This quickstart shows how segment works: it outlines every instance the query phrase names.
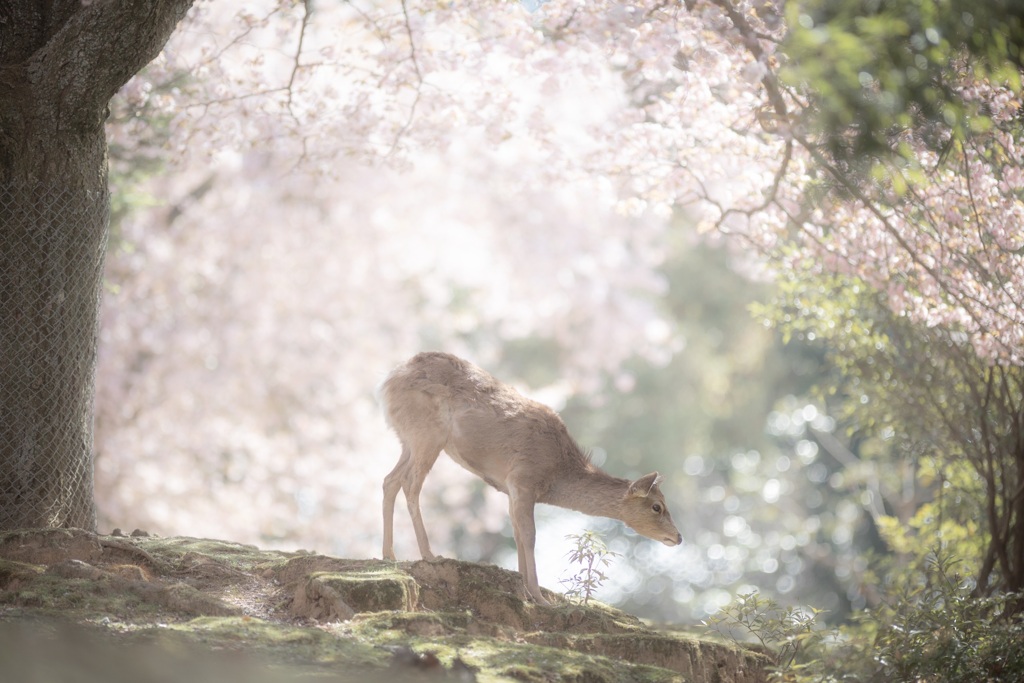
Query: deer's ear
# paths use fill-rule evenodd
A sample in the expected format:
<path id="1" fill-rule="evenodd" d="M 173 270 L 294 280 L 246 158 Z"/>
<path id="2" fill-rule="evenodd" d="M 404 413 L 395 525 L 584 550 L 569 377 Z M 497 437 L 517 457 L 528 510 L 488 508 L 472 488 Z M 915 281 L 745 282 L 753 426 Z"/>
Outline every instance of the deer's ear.
<path id="1" fill-rule="evenodd" d="M 654 488 L 662 478 L 658 472 L 653 472 L 636 480 L 631 483 L 627 492 L 627 497 L 644 497 L 648 496 L 653 488 Z"/>

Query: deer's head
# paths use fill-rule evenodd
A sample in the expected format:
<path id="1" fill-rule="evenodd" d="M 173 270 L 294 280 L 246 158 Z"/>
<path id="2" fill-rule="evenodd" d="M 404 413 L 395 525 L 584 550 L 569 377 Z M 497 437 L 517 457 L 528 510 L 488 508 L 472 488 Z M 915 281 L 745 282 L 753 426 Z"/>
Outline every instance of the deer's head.
<path id="1" fill-rule="evenodd" d="M 674 524 L 658 484 L 661 478 L 656 471 L 631 482 L 621 504 L 621 520 L 635 531 L 644 536 L 671 546 L 679 545 L 683 539 Z"/>

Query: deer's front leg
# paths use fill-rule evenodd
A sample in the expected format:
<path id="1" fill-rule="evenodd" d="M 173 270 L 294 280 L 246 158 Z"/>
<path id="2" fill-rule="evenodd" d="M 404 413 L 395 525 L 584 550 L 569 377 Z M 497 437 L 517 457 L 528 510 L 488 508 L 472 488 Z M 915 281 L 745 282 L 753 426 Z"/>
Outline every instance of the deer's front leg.
<path id="1" fill-rule="evenodd" d="M 520 494 L 514 486 L 509 486 L 510 513 L 517 550 L 519 563 L 519 570 L 524 582 L 527 591 L 538 605 L 551 605 L 542 595 L 536 570 L 535 553 L 536 530 L 534 516 L 534 501 Z"/>

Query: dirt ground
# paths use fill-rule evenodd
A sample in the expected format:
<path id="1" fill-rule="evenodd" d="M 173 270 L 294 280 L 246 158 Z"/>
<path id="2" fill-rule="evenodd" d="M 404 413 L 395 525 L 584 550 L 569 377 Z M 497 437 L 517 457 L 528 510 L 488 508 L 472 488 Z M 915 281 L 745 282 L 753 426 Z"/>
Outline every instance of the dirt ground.
<path id="1" fill-rule="evenodd" d="M 72 680 L 87 683 L 187 681 L 377 680 L 603 682 L 763 683 L 766 678 L 764 657 L 728 645 L 651 628 L 637 618 L 595 602 L 582 606 L 549 592 L 550 608 L 529 602 L 517 574 L 500 568 L 447 559 L 413 562 L 342 559 L 313 554 L 265 551 L 249 545 L 185 537 L 161 538 L 142 534 L 101 536 L 79 530 L 29 530 L 0 534 L 0 680 L 35 682 Z"/>

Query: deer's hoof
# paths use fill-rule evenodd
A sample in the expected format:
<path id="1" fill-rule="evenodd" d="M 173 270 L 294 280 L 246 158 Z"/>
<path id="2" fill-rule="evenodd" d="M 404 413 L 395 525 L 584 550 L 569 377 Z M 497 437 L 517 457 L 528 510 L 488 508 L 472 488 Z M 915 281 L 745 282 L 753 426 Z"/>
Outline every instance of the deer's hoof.
<path id="1" fill-rule="evenodd" d="M 542 606 L 550 606 L 553 604 L 544 597 L 538 586 L 536 589 L 527 586 L 527 593 L 529 598 L 536 604 Z"/>

